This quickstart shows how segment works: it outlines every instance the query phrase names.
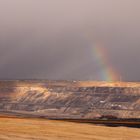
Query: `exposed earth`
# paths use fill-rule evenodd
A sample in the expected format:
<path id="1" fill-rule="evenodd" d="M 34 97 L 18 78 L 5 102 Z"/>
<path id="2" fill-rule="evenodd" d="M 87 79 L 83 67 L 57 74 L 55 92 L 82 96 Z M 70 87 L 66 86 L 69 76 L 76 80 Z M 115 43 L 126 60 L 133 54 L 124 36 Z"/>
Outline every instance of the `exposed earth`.
<path id="1" fill-rule="evenodd" d="M 110 116 L 118 118 L 140 118 L 140 83 L 122 82 L 108 82 L 110 83 L 105 82 L 73 81 L 51 81 L 32 80 L 28 81 L 0 81 L 0 112 L 9 112 L 14 114 L 19 113 L 25 115 L 32 116 L 30 115 L 52 118 L 57 118 L 87 119 L 91 119 L 100 118 L 103 116 Z"/>
<path id="2" fill-rule="evenodd" d="M 81 121 L 85 120 L 90 122 L 92 119 L 102 121 L 112 122 L 107 119 L 114 119 L 118 123 L 120 119 L 133 119 L 133 124 L 140 124 L 140 83 L 122 82 L 114 82 L 106 83 L 108 82 L 68 81 L 56 81 L 34 80 L 28 81 L 1 81 L 0 84 L 0 140 L 109 140 L 140 140 L 140 128 L 118 127 L 112 127 L 102 126 L 86 123 L 77 123 L 64 121 L 64 119 L 79 119 Z M 61 120 L 47 120 L 50 119 L 62 119 Z M 46 119 L 40 119 L 40 117 L 44 118 Z"/>

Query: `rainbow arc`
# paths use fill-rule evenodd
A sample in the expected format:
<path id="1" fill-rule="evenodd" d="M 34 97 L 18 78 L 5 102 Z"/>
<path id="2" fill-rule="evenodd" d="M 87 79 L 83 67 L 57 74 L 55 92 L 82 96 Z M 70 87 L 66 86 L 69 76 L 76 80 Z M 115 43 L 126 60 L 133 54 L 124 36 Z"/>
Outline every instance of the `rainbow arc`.
<path id="1" fill-rule="evenodd" d="M 95 45 L 93 48 L 94 56 L 96 61 L 100 68 L 100 76 L 103 81 L 118 81 L 120 80 L 120 76 L 118 74 L 115 70 L 113 66 L 109 61 L 108 54 L 104 47 L 98 46 L 100 45 Z"/>

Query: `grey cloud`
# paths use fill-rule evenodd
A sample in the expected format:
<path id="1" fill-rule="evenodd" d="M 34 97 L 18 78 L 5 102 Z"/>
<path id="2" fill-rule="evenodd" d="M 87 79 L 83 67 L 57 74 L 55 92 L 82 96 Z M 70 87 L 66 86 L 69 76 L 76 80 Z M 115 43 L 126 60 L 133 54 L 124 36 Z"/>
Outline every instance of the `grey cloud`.
<path id="1" fill-rule="evenodd" d="M 46 0 L 14 0 L 10 1 L 6 0 L 0 0 L 0 79 L 30 79 L 34 78 L 53 79 L 99 80 L 107 80 L 100 77 L 100 69 L 94 57 L 93 49 L 95 42 L 102 42 L 108 54 L 108 59 L 115 69 L 123 78 L 123 80 L 132 81 L 139 81 L 140 61 L 139 63 L 140 41 L 140 27 L 139 29 L 140 21 L 139 9 L 140 1 L 138 0 L 133 1 L 131 0 L 119 0 L 115 1 L 109 0 Z"/>

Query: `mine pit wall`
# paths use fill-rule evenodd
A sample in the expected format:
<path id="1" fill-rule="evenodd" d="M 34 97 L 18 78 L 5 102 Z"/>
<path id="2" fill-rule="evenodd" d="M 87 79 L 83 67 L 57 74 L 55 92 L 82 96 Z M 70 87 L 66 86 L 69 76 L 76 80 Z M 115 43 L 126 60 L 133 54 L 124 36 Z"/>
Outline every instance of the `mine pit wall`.
<path id="1" fill-rule="evenodd" d="M 136 83 L 131 84 L 123 83 L 119 86 L 113 86 L 121 83 L 109 83 L 109 84 L 101 82 L 102 83 L 92 83 L 90 82 L 88 87 L 88 82 L 80 82 L 70 81 L 72 82 L 64 81 L 21 81 L 2 81 L 0 84 L 0 112 L 14 112 L 24 114 L 28 114 L 40 116 L 45 116 L 51 118 L 63 118 L 86 119 L 90 119 L 99 118 L 103 116 L 113 116 L 119 118 L 140 118 L 140 84 Z"/>

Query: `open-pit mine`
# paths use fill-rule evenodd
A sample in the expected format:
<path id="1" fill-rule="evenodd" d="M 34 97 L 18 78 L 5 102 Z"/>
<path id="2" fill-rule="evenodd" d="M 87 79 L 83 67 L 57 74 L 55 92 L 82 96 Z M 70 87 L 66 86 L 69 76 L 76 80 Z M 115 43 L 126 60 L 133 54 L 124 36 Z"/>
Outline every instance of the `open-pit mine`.
<path id="1" fill-rule="evenodd" d="M 96 119 L 100 118 L 104 119 L 118 119 L 116 118 L 123 119 L 140 119 L 140 83 L 122 82 L 102 82 L 80 81 L 62 81 L 33 80 L 23 81 L 0 81 L 0 113 L 9 113 L 17 115 L 42 117 L 53 119 Z"/>
<path id="2" fill-rule="evenodd" d="M 36 80 L 24 80 L 20 81 L 0 81 L 0 140 L 30 140 L 34 139 L 39 140 L 60 140 L 58 139 L 67 140 L 109 140 L 140 140 L 140 132 L 139 128 L 130 128 L 125 126 L 140 127 L 140 83 L 124 82 L 102 82 L 80 81 L 58 81 Z M 107 127 L 109 126 L 120 126 L 118 127 Z M 98 126 L 94 125 L 98 123 Z M 104 125 L 106 126 L 99 126 Z"/>

